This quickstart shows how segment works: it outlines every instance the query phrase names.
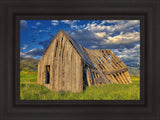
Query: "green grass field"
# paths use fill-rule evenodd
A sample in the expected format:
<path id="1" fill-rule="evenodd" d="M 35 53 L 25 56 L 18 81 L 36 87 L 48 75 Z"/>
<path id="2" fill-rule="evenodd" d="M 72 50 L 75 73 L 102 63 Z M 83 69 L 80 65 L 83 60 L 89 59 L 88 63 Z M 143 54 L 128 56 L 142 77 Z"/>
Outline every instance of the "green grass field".
<path id="1" fill-rule="evenodd" d="M 23 100 L 140 100 L 140 77 L 133 76 L 131 77 L 132 81 L 132 84 L 125 85 L 123 84 L 106 84 L 104 85 L 87 87 L 84 91 L 80 93 L 64 92 L 55 92 L 48 89 L 42 85 L 39 85 L 36 83 L 37 79 L 37 74 L 22 74 L 21 72 L 20 77 L 20 99 Z"/>

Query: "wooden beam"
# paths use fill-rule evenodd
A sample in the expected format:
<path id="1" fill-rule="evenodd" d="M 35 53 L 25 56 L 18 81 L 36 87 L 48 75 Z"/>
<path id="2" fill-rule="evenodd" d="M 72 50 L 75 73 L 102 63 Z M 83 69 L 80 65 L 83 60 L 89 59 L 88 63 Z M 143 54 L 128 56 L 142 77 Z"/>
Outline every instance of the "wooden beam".
<path id="1" fill-rule="evenodd" d="M 102 73 L 106 75 L 113 74 L 121 72 L 128 71 L 128 68 L 123 68 L 121 69 L 115 70 L 111 72 L 109 72 L 107 73 L 106 71 L 102 71 L 104 72 Z"/>

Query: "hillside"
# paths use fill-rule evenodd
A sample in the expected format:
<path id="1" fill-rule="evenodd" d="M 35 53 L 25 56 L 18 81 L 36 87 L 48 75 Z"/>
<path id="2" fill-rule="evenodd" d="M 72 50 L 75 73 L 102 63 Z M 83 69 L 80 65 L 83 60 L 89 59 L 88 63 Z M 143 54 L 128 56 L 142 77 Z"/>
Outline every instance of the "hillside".
<path id="1" fill-rule="evenodd" d="M 36 64 L 37 64 L 39 60 L 31 58 L 22 58 L 21 56 L 20 61 L 20 71 L 24 73 L 25 71 L 25 73 L 29 72 L 36 73 L 37 71 L 37 69 Z M 133 76 L 140 76 L 140 72 L 139 67 L 132 67 L 128 66 L 129 72 L 130 75 Z"/>
<path id="2" fill-rule="evenodd" d="M 139 67 L 132 67 L 128 66 L 128 69 L 130 76 L 140 76 L 140 72 Z"/>
<path id="3" fill-rule="evenodd" d="M 36 73 L 37 71 L 37 67 L 36 66 L 39 60 L 31 58 L 24 58 L 20 57 L 20 71 L 24 73 L 25 71 L 25 73 L 29 72 Z"/>

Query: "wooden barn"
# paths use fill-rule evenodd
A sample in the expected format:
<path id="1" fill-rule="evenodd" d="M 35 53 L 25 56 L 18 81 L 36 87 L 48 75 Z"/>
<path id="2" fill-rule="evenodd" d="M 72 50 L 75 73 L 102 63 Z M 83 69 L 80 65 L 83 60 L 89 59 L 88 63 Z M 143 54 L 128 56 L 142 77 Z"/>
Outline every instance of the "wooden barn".
<path id="1" fill-rule="evenodd" d="M 57 91 L 66 91 L 79 92 L 83 91 L 84 87 L 88 86 L 104 84 L 120 83 L 121 84 L 128 84 L 132 82 L 129 74 L 127 66 L 110 50 L 108 49 L 99 49 L 93 50 L 84 48 L 74 40 L 67 34 L 64 31 L 60 30 L 54 38 L 44 53 L 42 57 L 38 63 L 38 76 L 37 80 L 39 84 L 43 85 L 52 90 Z"/>

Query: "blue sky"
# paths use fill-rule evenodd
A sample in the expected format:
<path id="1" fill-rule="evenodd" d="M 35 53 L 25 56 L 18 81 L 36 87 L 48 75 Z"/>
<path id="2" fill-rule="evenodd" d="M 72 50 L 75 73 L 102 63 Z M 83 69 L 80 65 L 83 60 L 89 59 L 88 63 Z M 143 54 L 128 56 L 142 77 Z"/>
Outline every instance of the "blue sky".
<path id="1" fill-rule="evenodd" d="M 53 39 L 60 29 L 64 30 L 67 33 L 75 40 L 84 47 L 86 48 L 93 49 L 110 49 L 121 59 L 127 64 L 139 64 L 140 60 L 140 21 L 138 20 L 20 20 L 20 53 L 21 57 L 29 58 L 33 58 L 40 59 L 43 54 L 45 50 Z"/>

